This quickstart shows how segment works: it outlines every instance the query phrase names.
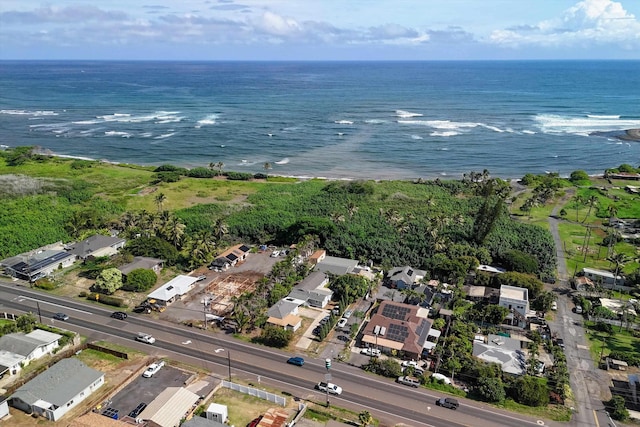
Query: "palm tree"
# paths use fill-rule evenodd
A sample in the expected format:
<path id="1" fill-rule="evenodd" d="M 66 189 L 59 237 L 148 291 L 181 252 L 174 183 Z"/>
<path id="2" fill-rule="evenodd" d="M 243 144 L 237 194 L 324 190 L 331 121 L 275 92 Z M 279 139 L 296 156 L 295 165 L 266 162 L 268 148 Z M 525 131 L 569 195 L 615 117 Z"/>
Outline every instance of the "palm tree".
<path id="1" fill-rule="evenodd" d="M 585 203 L 585 199 L 580 195 L 577 195 L 573 197 L 574 204 L 576 211 L 576 221 L 579 221 L 579 210 L 581 206 Z"/>
<path id="2" fill-rule="evenodd" d="M 613 283 L 612 287 L 615 291 L 615 287 L 619 272 L 624 266 L 627 263 L 632 259 L 625 254 L 621 253 L 615 253 L 611 256 L 606 259 L 616 265 L 614 273 Z"/>
<path id="3" fill-rule="evenodd" d="M 158 193 L 155 197 L 155 202 L 157 206 L 158 212 L 161 212 L 163 207 L 163 203 L 167 200 L 167 198 L 165 194 L 161 192 L 162 193 Z"/>
<path id="4" fill-rule="evenodd" d="M 272 167 L 271 163 L 267 162 L 265 162 L 263 166 L 264 169 L 267 174 L 270 169 L 272 169 Z"/>
<path id="5" fill-rule="evenodd" d="M 220 161 L 215 164 L 217 165 L 215 165 L 218 170 L 218 175 L 222 175 L 223 174 L 223 170 L 225 165 L 222 161 Z"/>
<path id="6" fill-rule="evenodd" d="M 208 166 L 211 171 L 213 171 L 216 167 L 217 164 L 212 162 L 210 162 Z"/>
<path id="7" fill-rule="evenodd" d="M 367 411 L 365 410 L 360 413 L 358 417 L 360 424 L 364 427 L 368 426 L 369 424 L 373 423 L 373 418 L 371 414 Z"/>
<path id="8" fill-rule="evenodd" d="M 228 233 L 228 228 L 225 222 L 225 218 L 219 217 L 221 218 L 216 219 L 216 220 L 213 226 L 213 233 L 216 238 L 218 242 L 221 241 L 224 236 L 224 235 Z"/>
<path id="9" fill-rule="evenodd" d="M 586 213 L 584 220 L 581 222 L 585 223 L 591 212 L 594 206 L 598 205 L 598 200 L 597 196 L 593 195 L 590 195 L 587 200 L 588 208 L 587 215 Z"/>
<path id="10" fill-rule="evenodd" d="M 169 241 L 171 241 L 177 249 L 182 241 L 185 231 L 186 226 L 180 222 L 180 220 L 175 216 L 171 216 L 169 220 L 163 229 L 163 233 Z"/>

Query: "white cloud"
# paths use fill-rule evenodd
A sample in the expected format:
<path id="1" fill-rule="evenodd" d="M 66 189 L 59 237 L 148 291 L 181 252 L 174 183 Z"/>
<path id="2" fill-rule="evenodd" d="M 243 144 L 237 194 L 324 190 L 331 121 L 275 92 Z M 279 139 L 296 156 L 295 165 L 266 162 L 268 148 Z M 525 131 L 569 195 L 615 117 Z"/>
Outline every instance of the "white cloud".
<path id="1" fill-rule="evenodd" d="M 616 44 L 626 48 L 640 48 L 640 23 L 634 15 L 625 10 L 621 3 L 611 0 L 583 0 L 568 9 L 558 18 L 542 21 L 535 25 L 522 26 L 506 29 L 496 30 L 491 33 L 489 39 L 493 44 L 515 47 L 526 45 L 553 46 L 567 47 L 594 43 L 599 44 Z"/>

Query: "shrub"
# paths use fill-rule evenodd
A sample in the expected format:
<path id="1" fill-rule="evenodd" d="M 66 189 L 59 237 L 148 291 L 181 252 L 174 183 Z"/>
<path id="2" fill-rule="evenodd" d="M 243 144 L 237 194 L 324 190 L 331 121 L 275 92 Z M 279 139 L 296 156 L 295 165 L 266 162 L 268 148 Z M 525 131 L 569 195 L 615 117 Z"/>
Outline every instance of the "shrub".
<path id="1" fill-rule="evenodd" d="M 38 280 L 34 283 L 34 287 L 45 290 L 52 290 L 56 288 L 56 285 L 48 279 L 43 279 Z"/>
<path id="2" fill-rule="evenodd" d="M 123 299 L 103 294 L 94 292 L 87 295 L 87 300 L 98 301 L 104 304 L 117 307 L 127 307 Z"/>
<path id="3" fill-rule="evenodd" d="M 152 183 L 156 184 L 162 182 L 177 182 L 180 180 L 181 176 L 179 173 L 175 172 L 158 172 L 160 173 L 156 173 L 152 182 Z"/>
<path id="4" fill-rule="evenodd" d="M 86 160 L 77 159 L 73 161 L 72 161 L 70 165 L 70 168 L 76 170 L 90 168 L 93 166 L 94 162 Z"/>
<path id="5" fill-rule="evenodd" d="M 225 176 L 226 174 L 228 180 L 250 180 L 253 178 L 253 174 L 249 173 L 239 172 L 230 171 L 225 173 Z"/>
<path id="6" fill-rule="evenodd" d="M 258 337 L 255 338 L 251 341 L 273 347 L 279 348 L 283 348 L 287 346 L 290 342 L 293 336 L 293 332 L 284 329 L 276 326 L 268 326 L 263 329 L 262 334 Z"/>
<path id="7" fill-rule="evenodd" d="M 140 268 L 132 271 L 126 276 L 126 283 L 122 287 L 123 290 L 138 292 L 146 291 L 152 288 L 155 284 L 157 280 L 156 274 L 153 270 Z"/>
<path id="8" fill-rule="evenodd" d="M 210 169 L 202 167 L 197 167 L 192 169 L 191 169 L 187 172 L 187 176 L 195 178 L 211 178 L 217 175 L 218 174 L 214 171 Z"/>

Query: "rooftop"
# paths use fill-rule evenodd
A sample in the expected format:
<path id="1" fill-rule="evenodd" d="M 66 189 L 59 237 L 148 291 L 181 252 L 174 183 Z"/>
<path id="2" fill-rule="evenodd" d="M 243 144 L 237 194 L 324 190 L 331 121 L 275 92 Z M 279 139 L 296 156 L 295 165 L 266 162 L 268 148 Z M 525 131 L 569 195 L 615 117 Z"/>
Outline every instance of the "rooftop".
<path id="1" fill-rule="evenodd" d="M 500 289 L 500 298 L 506 298 L 514 300 L 528 301 L 528 289 L 524 288 L 517 287 L 505 285 L 502 285 Z"/>

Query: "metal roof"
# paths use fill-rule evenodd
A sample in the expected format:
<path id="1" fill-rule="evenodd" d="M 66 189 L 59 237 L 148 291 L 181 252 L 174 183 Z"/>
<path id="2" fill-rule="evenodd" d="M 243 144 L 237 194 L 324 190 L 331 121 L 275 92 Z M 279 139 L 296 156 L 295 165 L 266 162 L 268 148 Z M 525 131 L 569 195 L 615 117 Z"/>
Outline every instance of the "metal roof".
<path id="1" fill-rule="evenodd" d="M 162 427 L 173 427 L 179 425 L 181 420 L 191 409 L 199 399 L 198 395 L 182 387 L 167 387 L 145 408 L 138 418 L 152 421 Z"/>

